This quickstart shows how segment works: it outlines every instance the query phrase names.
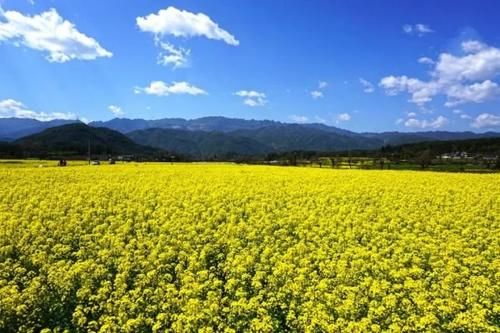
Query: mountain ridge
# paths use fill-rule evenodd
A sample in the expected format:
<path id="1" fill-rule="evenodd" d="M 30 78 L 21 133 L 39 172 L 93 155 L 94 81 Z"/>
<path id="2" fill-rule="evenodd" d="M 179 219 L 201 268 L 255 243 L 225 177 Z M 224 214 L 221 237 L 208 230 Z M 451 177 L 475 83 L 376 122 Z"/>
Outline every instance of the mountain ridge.
<path id="1" fill-rule="evenodd" d="M 105 128 L 119 133 L 138 144 L 150 146 L 196 159 L 204 159 L 225 156 L 251 156 L 290 151 L 340 151 L 377 149 L 382 147 L 430 141 L 457 140 L 496 137 L 500 137 L 500 133 L 494 132 L 476 133 L 469 131 L 464 132 L 436 131 L 405 132 L 391 131 L 377 133 L 371 132 L 363 132 L 359 133 L 319 123 L 309 123 L 305 124 L 287 123 L 271 120 L 250 120 L 217 116 L 190 119 L 168 118 L 151 120 L 141 119 L 115 118 L 108 121 L 92 122 L 88 124 L 88 128 Z M 84 124 L 77 120 L 55 120 L 46 123 L 32 119 L 8 118 L 0 118 L 0 141 L 15 142 L 20 139 L 19 135 L 26 133 L 35 134 L 61 124 Z M 113 134 L 118 142 L 122 142 L 123 138 L 118 139 L 117 134 Z M 69 139 L 72 133 L 67 133 Z"/>
<path id="2" fill-rule="evenodd" d="M 490 132 L 484 133 L 439 131 L 406 133 L 396 132 L 366 133 L 362 134 L 318 124 L 289 124 L 270 121 L 262 123 L 256 121 L 244 126 L 234 126 L 246 121 L 237 119 L 225 124 L 225 118 L 211 118 L 206 124 L 205 119 L 197 120 L 200 127 L 220 126 L 220 122 L 227 131 L 185 129 L 193 127 L 171 128 L 145 128 L 124 134 L 111 128 L 90 126 L 80 122 L 48 128 L 39 133 L 29 135 L 7 143 L 2 143 L 0 149 L 4 156 L 11 156 L 15 154 L 22 156 L 86 156 L 90 140 L 93 154 L 104 156 L 109 155 L 130 154 L 156 156 L 171 154 L 193 160 L 227 160 L 250 157 L 261 158 L 269 154 L 301 151 L 322 152 L 375 151 L 383 147 L 387 150 L 394 146 L 422 142 L 487 138 L 500 138 L 500 133 Z M 173 120 L 167 120 L 162 123 L 171 126 Z M 173 122 L 185 122 L 177 119 Z"/>

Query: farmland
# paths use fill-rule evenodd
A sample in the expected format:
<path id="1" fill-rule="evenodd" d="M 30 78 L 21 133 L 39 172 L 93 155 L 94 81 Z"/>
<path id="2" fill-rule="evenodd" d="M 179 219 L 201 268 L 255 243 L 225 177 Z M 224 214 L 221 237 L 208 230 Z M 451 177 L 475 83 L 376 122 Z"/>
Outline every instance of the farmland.
<path id="1" fill-rule="evenodd" d="M 216 164 L 121 164 L 60 168 L 0 167 L 0 331 L 5 332 L 258 332 L 289 331 L 322 332 L 420 332 L 428 331 L 499 332 L 500 325 L 500 174 L 456 174 L 404 171 L 349 170 Z"/>

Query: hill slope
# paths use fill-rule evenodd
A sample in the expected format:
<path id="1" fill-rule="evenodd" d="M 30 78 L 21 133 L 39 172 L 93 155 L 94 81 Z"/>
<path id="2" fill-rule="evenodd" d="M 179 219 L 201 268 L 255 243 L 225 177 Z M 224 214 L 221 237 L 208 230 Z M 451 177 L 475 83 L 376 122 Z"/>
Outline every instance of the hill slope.
<path id="1" fill-rule="evenodd" d="M 155 152 L 156 150 L 152 148 L 139 145 L 121 133 L 105 128 L 96 128 L 81 124 L 71 124 L 47 129 L 40 133 L 34 134 L 14 141 L 13 144 L 21 148 L 25 154 L 32 155 L 60 155 L 64 156 L 69 155 L 86 156 L 88 151 L 89 141 L 92 155 L 117 154 L 146 154 Z"/>
<path id="2" fill-rule="evenodd" d="M 332 151 L 346 149 L 369 149 L 380 147 L 382 143 L 375 139 L 368 139 L 363 137 L 342 135 L 317 129 L 294 124 L 281 124 L 255 129 L 239 130 L 230 132 L 202 131 L 193 131 L 174 129 L 150 129 L 135 131 L 127 134 L 129 138 L 140 144 L 164 149 L 196 158 L 203 158 L 235 156 L 248 156 L 263 155 L 268 153 L 298 150 L 323 151 Z"/>
<path id="3" fill-rule="evenodd" d="M 295 124 L 283 124 L 279 125 L 266 127 L 254 130 L 240 130 L 231 132 L 232 135 L 246 137 L 267 145 L 274 151 L 280 152 L 297 150 L 318 151 L 329 151 L 358 149 L 373 149 L 381 146 L 383 144 L 377 139 L 370 139 L 357 135 L 347 134 L 340 134 L 336 131 L 328 131 L 321 129 Z"/>
<path id="4" fill-rule="evenodd" d="M 236 136 L 221 132 L 215 132 L 193 131 L 174 129 L 164 129 L 156 128 L 136 131 L 127 134 L 129 138 L 140 144 L 146 145 L 171 151 L 183 155 L 198 159 L 221 158 L 229 158 L 235 156 L 252 156 L 265 154 L 273 149 L 261 143 L 250 138 Z"/>

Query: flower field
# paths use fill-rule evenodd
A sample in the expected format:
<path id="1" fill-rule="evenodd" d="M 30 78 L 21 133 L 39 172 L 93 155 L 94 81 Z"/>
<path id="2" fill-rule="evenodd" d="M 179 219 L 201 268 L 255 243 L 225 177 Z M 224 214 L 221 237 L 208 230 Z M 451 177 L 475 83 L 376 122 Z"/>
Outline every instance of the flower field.
<path id="1" fill-rule="evenodd" d="M 63 168 L 0 168 L 0 332 L 321 332 L 500 332 L 500 175 L 449 174 L 426 172 L 341 170 L 254 166 L 129 164 L 97 167 L 82 166 Z"/>

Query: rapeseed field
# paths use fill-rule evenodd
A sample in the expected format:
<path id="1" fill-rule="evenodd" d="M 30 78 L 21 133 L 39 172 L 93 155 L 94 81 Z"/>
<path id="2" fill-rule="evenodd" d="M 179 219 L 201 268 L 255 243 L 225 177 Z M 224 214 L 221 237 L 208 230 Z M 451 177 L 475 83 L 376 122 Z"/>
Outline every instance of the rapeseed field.
<path id="1" fill-rule="evenodd" d="M 109 166 L 83 166 L 63 168 L 0 168 L 0 332 L 400 332 L 500 332 L 500 175 L 449 174 L 424 172 L 341 170 L 255 166 L 130 164 Z"/>

